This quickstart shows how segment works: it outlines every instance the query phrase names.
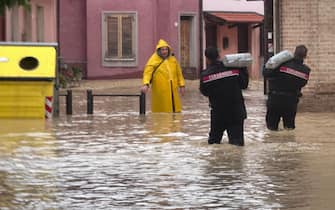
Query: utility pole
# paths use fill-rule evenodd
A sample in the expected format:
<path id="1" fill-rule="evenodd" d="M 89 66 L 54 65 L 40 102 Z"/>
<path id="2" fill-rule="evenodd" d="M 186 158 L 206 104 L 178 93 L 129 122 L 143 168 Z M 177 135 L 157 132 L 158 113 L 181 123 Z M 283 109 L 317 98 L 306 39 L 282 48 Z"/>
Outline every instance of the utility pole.
<path id="1" fill-rule="evenodd" d="M 264 65 L 268 60 L 268 59 L 274 55 L 274 42 L 273 23 L 273 0 L 264 0 L 264 46 Z M 268 85 L 266 79 L 264 79 L 264 94 L 267 94 Z"/>
<path id="2" fill-rule="evenodd" d="M 203 62 L 204 64 L 203 57 L 203 52 L 204 48 L 203 43 L 203 11 L 203 0 L 199 0 L 199 40 L 199 58 L 200 56 L 199 62 L 200 60 L 199 67 L 199 71 L 197 73 L 197 77 L 195 78 L 200 78 L 200 73 L 203 68 Z"/>
<path id="3" fill-rule="evenodd" d="M 60 88 L 59 79 L 60 60 L 60 0 L 57 0 L 56 5 L 56 28 L 57 38 L 56 57 L 56 75 L 54 87 L 54 91 L 53 110 L 53 117 L 58 117 L 59 115 L 59 105 L 60 107 L 59 98 L 59 86 Z"/>

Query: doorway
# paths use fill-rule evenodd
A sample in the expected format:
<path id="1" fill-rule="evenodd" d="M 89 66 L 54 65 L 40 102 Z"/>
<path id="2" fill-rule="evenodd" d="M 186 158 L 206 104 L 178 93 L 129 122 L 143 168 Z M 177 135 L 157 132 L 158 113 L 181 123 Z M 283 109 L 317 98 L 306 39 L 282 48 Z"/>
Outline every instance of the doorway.
<path id="1" fill-rule="evenodd" d="M 187 79 L 195 79 L 197 78 L 196 69 L 197 64 L 196 57 L 196 51 L 197 53 L 196 46 L 197 46 L 195 36 L 196 32 L 195 31 L 195 23 L 194 19 L 195 19 L 193 15 L 182 15 L 184 16 L 180 16 L 180 64 L 183 70 L 184 77 Z"/>

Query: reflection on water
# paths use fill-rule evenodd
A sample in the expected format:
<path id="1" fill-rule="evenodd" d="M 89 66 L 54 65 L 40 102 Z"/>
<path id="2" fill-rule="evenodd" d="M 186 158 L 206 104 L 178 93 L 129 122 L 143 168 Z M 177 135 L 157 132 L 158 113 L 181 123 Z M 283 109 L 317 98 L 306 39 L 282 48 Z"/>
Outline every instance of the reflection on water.
<path id="1" fill-rule="evenodd" d="M 55 180 L 56 171 L 48 167 L 48 161 L 55 156 L 54 147 L 55 149 L 55 137 L 51 130 L 51 124 L 41 119 L 27 120 L 0 119 L 0 124 L 0 205 L 1 209 L 5 209 L 44 208 L 43 202 L 46 201 L 44 205 L 48 206 L 48 201 L 52 201 L 56 198 L 50 193 L 56 190 Z"/>
<path id="2" fill-rule="evenodd" d="M 335 150 L 334 137 L 335 113 L 299 113 L 297 119 L 297 129 L 293 131 L 270 132 L 265 129 L 264 120 L 264 97 L 260 92 L 250 91 L 245 92 L 248 114 L 245 131 L 246 147 L 237 147 L 227 144 L 227 136 L 223 140 L 223 145 L 207 145 L 207 136 L 209 127 L 209 113 L 207 101 L 195 91 L 183 98 L 184 113 L 170 114 L 149 113 L 145 116 L 138 116 L 138 101 L 134 99 L 97 99 L 93 116 L 86 116 L 84 108 L 72 116 L 64 116 L 49 121 L 39 120 L 16 120 L 0 119 L 0 209 L 7 209 L 331 209 L 335 204 L 333 179 L 335 171 Z M 86 104 L 83 99 L 79 104 Z"/>

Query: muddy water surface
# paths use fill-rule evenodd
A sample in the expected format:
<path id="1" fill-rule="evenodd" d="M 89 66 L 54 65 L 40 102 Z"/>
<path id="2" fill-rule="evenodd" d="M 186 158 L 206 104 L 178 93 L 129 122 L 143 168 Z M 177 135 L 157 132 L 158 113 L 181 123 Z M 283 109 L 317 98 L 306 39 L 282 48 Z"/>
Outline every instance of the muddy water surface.
<path id="1" fill-rule="evenodd" d="M 52 120 L 32 120 L 0 119 L 0 209 L 333 209 L 335 205 L 334 185 L 335 169 L 335 113 L 299 113 L 297 117 L 297 129 L 293 131 L 270 132 L 265 129 L 264 120 L 265 111 L 264 104 L 265 98 L 260 91 L 249 90 L 244 93 L 246 100 L 248 112 L 245 128 L 246 147 L 238 147 L 229 145 L 225 136 L 221 145 L 207 145 L 207 137 L 209 121 L 208 101 L 196 91 L 189 91 L 183 99 L 184 111 L 180 114 L 154 114 L 149 111 L 151 101 L 147 100 L 147 114 L 143 117 L 138 115 L 138 100 L 133 98 L 100 98 L 95 101 L 94 115 L 86 115 L 86 97 L 77 98 L 73 116 L 66 116 L 62 107 L 60 117 Z"/>

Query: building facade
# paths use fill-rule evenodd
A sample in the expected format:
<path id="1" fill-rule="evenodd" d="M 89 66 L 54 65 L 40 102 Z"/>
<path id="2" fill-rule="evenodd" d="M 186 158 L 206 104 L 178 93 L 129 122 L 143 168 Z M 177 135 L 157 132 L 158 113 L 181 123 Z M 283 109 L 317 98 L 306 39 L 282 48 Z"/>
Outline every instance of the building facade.
<path id="1" fill-rule="evenodd" d="M 335 1 L 329 0 L 297 0 L 293 1 L 287 0 L 273 0 L 274 13 L 273 17 L 274 39 L 278 41 L 275 42 L 275 51 L 278 52 L 285 49 L 293 51 L 296 45 L 303 44 L 308 48 L 308 55 L 305 62 L 312 70 L 309 81 L 303 92 L 304 96 L 301 100 L 307 110 L 335 111 L 335 69 L 334 65 L 335 57 L 335 49 L 334 44 L 335 36 L 334 32 L 335 28 L 334 24 L 335 16 L 332 11 L 335 7 Z"/>
<path id="2" fill-rule="evenodd" d="M 264 7 L 262 2 L 248 2 L 245 0 L 231 0 L 221 1 L 203 0 L 203 19 L 204 23 L 203 30 L 204 46 L 214 46 L 219 49 L 221 57 L 227 54 L 238 53 L 243 53 L 250 52 L 253 58 L 253 62 L 249 69 L 250 77 L 253 79 L 261 79 L 261 67 L 263 64 L 263 50 L 262 43 L 263 37 L 262 28 Z"/>
<path id="3" fill-rule="evenodd" d="M 26 9 L 22 7 L 16 7 L 7 10 L 5 16 L 0 19 L 1 23 L 0 25 L 1 29 L 0 37 L 2 41 L 27 42 L 57 42 L 57 23 L 56 0 L 30 0 L 30 8 Z"/>
<path id="4" fill-rule="evenodd" d="M 174 51 L 175 55 L 180 62 L 186 77 L 197 77 L 199 69 L 199 30 L 198 26 L 199 20 L 199 0 L 193 0 L 115 0 L 111 1 L 107 0 L 95 1 L 85 0 L 60 0 L 59 31 L 60 54 L 62 58 L 63 67 L 78 66 L 83 69 L 86 79 L 113 79 L 139 77 L 142 76 L 143 69 L 148 59 L 154 51 L 157 43 L 159 39 L 164 39 L 170 44 Z"/>

